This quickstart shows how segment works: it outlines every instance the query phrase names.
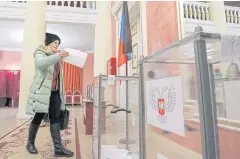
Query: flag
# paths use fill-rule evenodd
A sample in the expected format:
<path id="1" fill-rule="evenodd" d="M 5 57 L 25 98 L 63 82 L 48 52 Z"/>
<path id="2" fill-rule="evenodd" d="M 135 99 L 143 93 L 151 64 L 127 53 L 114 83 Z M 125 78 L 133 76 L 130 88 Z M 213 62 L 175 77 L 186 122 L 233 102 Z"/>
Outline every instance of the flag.
<path id="1" fill-rule="evenodd" d="M 128 9 L 127 2 L 125 1 L 123 1 L 122 17 L 121 22 L 120 38 L 119 43 L 118 60 L 118 67 L 119 67 L 126 63 L 130 60 L 132 59 L 132 43 L 131 34 L 130 23 Z"/>

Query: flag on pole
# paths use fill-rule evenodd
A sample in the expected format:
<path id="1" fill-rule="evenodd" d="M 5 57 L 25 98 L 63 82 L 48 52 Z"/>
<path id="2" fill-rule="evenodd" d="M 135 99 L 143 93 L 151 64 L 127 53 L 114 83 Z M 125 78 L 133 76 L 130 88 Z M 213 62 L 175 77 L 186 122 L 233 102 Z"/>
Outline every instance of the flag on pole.
<path id="1" fill-rule="evenodd" d="M 123 1 L 122 17 L 121 22 L 120 38 L 119 43 L 118 60 L 118 67 L 119 67 L 126 63 L 130 60 L 132 59 L 132 43 L 131 34 L 130 23 L 128 9 L 127 1 Z"/>

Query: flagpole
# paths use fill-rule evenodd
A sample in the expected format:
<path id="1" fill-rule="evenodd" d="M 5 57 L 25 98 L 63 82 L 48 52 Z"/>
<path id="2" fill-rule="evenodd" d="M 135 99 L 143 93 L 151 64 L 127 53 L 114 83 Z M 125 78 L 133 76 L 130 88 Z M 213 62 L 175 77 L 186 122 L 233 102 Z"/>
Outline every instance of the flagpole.
<path id="1" fill-rule="evenodd" d="M 129 122 L 128 124 L 129 120 L 129 113 L 126 113 L 126 150 L 129 150 L 129 144 L 128 146 L 129 142 Z M 128 97 L 129 99 L 128 92 L 129 94 L 128 87 L 128 80 L 126 80 L 126 110 L 129 110 L 129 100 Z M 126 62 L 126 76 L 128 76 L 128 62 Z"/>
<path id="2" fill-rule="evenodd" d="M 128 11 L 127 1 L 123 1 L 122 19 L 121 23 L 120 40 L 119 47 L 119 51 L 118 55 L 120 59 L 118 63 L 119 68 L 121 65 L 126 64 L 126 76 L 128 76 L 128 61 L 131 60 L 130 56 L 128 55 L 132 54 L 132 50 L 131 33 L 129 16 Z M 129 113 L 126 112 L 126 128 L 125 137 L 124 139 L 120 139 L 119 142 L 126 145 L 126 150 L 130 151 L 129 150 L 129 144 L 133 144 L 135 141 L 129 139 Z M 129 82 L 127 78 L 126 81 L 126 104 L 125 106 L 126 110 L 129 110 Z"/>

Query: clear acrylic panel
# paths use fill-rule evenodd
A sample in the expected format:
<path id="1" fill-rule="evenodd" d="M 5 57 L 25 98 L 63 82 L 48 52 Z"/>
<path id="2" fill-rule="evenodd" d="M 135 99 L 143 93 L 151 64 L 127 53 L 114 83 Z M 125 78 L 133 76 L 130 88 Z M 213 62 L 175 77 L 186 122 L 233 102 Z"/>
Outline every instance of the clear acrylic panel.
<path id="1" fill-rule="evenodd" d="M 96 125 L 100 124 L 101 128 L 96 127 L 95 135 L 95 140 L 99 140 L 94 144 L 99 144 L 93 148 L 98 149 L 101 153 L 94 152 L 95 159 L 121 159 L 132 156 L 133 159 L 139 159 L 139 124 L 138 120 L 139 116 L 139 107 L 138 78 L 134 77 L 116 77 L 115 79 L 111 79 L 106 76 L 101 76 L 94 82 L 99 84 L 98 87 L 95 83 L 96 92 L 95 90 L 95 97 L 96 105 L 95 110 L 96 117 L 98 124 L 93 124 Z M 99 97 L 102 99 L 99 102 Z M 130 111 L 128 114 L 126 110 Z"/>
<path id="2" fill-rule="evenodd" d="M 99 77 L 97 77 L 96 79 L 95 77 L 93 88 L 94 88 L 93 91 L 93 99 L 94 103 L 93 112 L 93 128 L 92 149 L 92 153 L 93 159 L 98 159 L 98 147 L 99 135 L 98 130 L 99 124 L 98 120 L 99 118 L 98 109 L 97 105 L 98 106 L 99 88 Z"/>
<path id="3" fill-rule="evenodd" d="M 179 42 L 179 46 L 175 44 L 164 51 L 155 54 L 144 60 L 145 97 L 146 125 L 146 158 L 166 158 L 168 159 L 189 158 L 193 159 L 202 157 L 204 151 L 208 154 L 215 154 L 220 156 L 212 156 L 212 158 L 229 159 L 238 159 L 240 155 L 238 148 L 240 145 L 240 116 L 238 112 L 240 111 L 239 102 L 240 96 L 238 92 L 240 88 L 239 51 L 239 40 L 237 45 L 231 45 L 232 40 L 223 35 L 206 33 L 200 33 L 197 37 L 190 40 Z M 196 80 L 198 75 L 201 74 L 201 79 L 210 84 L 210 103 L 208 100 L 209 105 L 199 105 L 198 97 L 199 87 Z M 193 40 L 199 40 L 199 45 L 195 45 L 195 49 L 199 51 L 202 60 L 207 60 L 206 66 L 200 65 L 204 63 L 199 61 L 200 70 L 202 73 L 196 72 L 195 59 L 196 55 L 193 44 Z M 213 140 L 215 147 L 211 153 L 206 152 L 207 145 L 202 145 L 202 141 L 206 140 L 210 136 Z M 200 130 L 200 125 L 210 126 L 209 122 L 214 125 L 203 135 Z M 204 114 L 199 114 L 200 107 L 206 107 L 203 109 L 214 111 L 209 113 L 203 110 Z M 202 81 L 198 81 L 204 89 L 209 86 Z M 202 99 L 209 100 L 203 94 L 199 94 Z M 200 40 L 206 40 L 206 53 L 204 48 L 205 44 Z M 207 59 L 202 55 L 207 53 Z M 208 116 L 209 121 L 203 116 Z M 206 70 L 208 74 L 202 74 Z M 177 106 L 183 107 L 177 110 Z M 209 114 L 212 115 L 209 119 Z M 200 120 L 200 115 L 203 117 Z M 180 98 L 183 100 L 178 100 Z"/>
<path id="4" fill-rule="evenodd" d="M 214 88 L 210 91 L 213 91 L 216 107 L 215 111 L 217 118 L 218 141 L 219 145 L 220 159 L 239 159 L 240 157 L 239 146 L 240 148 L 240 114 L 239 116 L 240 108 L 239 104 L 240 102 L 240 92 L 239 94 L 240 86 L 240 76 L 239 63 L 240 65 L 239 59 L 233 56 L 227 60 L 225 59 L 221 59 L 221 54 L 231 54 L 232 50 L 232 45 L 228 48 L 222 48 L 226 46 L 221 45 L 223 41 L 219 37 L 218 39 L 206 38 L 206 41 L 208 45 L 213 47 L 215 51 L 215 56 L 212 56 L 212 60 L 209 63 L 211 69 L 209 72 L 211 79 L 214 83 Z M 227 52 L 220 52 L 225 51 Z"/>
<path id="5" fill-rule="evenodd" d="M 145 60 L 143 64 L 144 78 L 145 107 L 146 121 L 145 126 L 146 132 L 145 136 L 146 136 L 145 142 L 146 146 L 146 159 L 157 159 L 161 158 L 172 159 L 202 159 L 202 146 L 201 123 L 199 115 L 198 93 L 195 60 L 195 56 L 193 42 L 196 39 L 194 37 L 181 43 L 181 45 L 176 45 L 173 47 L 160 54 L 156 54 L 150 58 Z"/>

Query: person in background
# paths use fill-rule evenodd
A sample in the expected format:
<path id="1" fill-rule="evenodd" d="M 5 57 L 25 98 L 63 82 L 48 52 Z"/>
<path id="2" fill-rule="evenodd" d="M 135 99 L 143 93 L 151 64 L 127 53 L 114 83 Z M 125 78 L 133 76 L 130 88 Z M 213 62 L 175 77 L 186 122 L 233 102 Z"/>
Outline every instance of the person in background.
<path id="1" fill-rule="evenodd" d="M 222 73 L 221 73 L 219 68 L 216 68 L 214 71 L 214 79 L 221 79 L 222 77 Z"/>
<path id="2" fill-rule="evenodd" d="M 59 157 L 70 157 L 75 156 L 73 152 L 65 148 L 62 144 L 60 132 L 60 127 L 59 123 L 60 119 L 60 110 L 65 110 L 64 94 L 63 73 L 62 68 L 60 62 L 63 58 L 68 56 L 68 52 L 64 51 L 58 51 L 58 47 L 61 42 L 60 38 L 54 34 L 46 33 L 45 46 L 41 46 L 37 48 L 34 54 L 35 64 L 35 73 L 34 80 L 31 86 L 27 103 L 26 108 L 26 114 L 35 115 L 30 125 L 29 130 L 28 140 L 26 148 L 30 154 L 37 154 L 38 152 L 35 146 L 35 139 L 40 125 L 45 115 L 48 114 L 50 121 L 50 131 L 54 146 L 54 156 Z"/>
<path id="3" fill-rule="evenodd" d="M 11 98 L 7 97 L 6 100 L 5 107 L 11 107 Z"/>

